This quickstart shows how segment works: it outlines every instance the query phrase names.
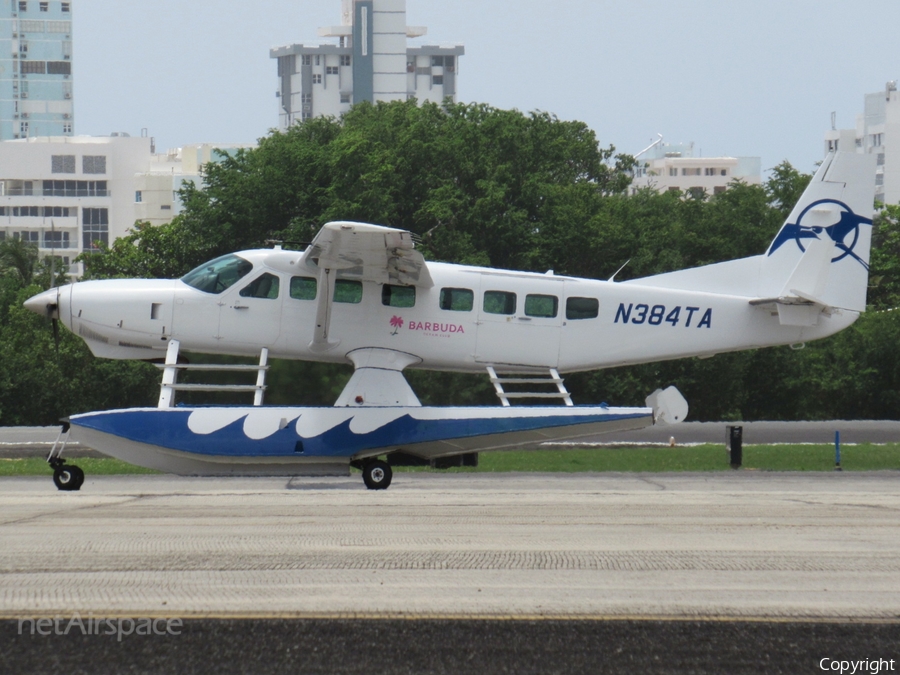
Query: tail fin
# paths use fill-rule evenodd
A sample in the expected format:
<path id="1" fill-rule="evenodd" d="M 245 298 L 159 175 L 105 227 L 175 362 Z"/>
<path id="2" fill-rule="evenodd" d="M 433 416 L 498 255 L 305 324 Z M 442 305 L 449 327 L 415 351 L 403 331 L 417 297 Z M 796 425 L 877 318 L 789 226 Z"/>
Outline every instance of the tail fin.
<path id="1" fill-rule="evenodd" d="M 621 283 L 694 291 L 710 292 L 748 297 L 754 305 L 777 305 L 781 323 L 793 325 L 813 325 L 819 312 L 836 308 L 863 312 L 865 308 L 874 203 L 875 156 L 855 153 L 833 153 L 826 158 L 765 254 L 761 255 L 627 281 Z"/>
<path id="2" fill-rule="evenodd" d="M 759 293 L 764 297 L 793 298 L 823 306 L 858 311 L 865 310 L 874 202 L 874 156 L 854 153 L 832 153 L 826 158 L 770 246 L 762 262 Z"/>

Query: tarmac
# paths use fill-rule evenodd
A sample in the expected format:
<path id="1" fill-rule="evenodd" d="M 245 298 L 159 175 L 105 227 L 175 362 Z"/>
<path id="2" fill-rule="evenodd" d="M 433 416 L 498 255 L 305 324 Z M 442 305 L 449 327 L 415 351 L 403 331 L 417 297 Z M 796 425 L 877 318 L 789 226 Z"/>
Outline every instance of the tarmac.
<path id="1" fill-rule="evenodd" d="M 566 617 L 694 617 L 897 620 L 900 615 L 900 473 L 772 473 L 743 471 L 706 474 L 397 474 L 389 491 L 367 491 L 358 476 L 331 479 L 183 478 L 156 475 L 88 477 L 80 492 L 58 493 L 48 477 L 6 478 L 0 482 L 0 609 L 7 617 L 64 613 L 238 617 Z"/>
<path id="2" fill-rule="evenodd" d="M 291 673 L 791 673 L 833 670 L 832 663 L 884 659 L 880 673 L 900 667 L 900 472 L 779 473 L 744 471 L 706 473 L 455 474 L 397 473 L 388 491 L 366 491 L 360 478 L 182 478 L 160 475 L 88 476 L 80 492 L 58 492 L 48 477 L 0 478 L 0 672 Z M 73 620 L 114 622 L 119 627 L 151 619 L 178 626 L 177 634 L 120 636 L 59 630 Z"/>

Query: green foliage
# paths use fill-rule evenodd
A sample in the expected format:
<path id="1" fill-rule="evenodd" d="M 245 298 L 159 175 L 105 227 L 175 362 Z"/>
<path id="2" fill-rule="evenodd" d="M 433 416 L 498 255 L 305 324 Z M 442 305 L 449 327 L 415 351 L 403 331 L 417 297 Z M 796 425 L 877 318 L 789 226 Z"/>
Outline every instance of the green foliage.
<path id="1" fill-rule="evenodd" d="M 499 110 L 483 104 L 421 104 L 413 101 L 358 105 L 340 119 L 316 118 L 261 139 L 257 148 L 222 156 L 204 167 L 204 186 L 186 184 L 180 192 L 185 209 L 168 225 L 136 224 L 130 235 L 83 259 L 89 277 L 176 277 L 219 255 L 281 239 L 302 246 L 329 220 L 361 220 L 410 230 L 421 237 L 420 248 L 429 259 L 600 278 L 624 280 L 763 253 L 811 178 L 783 161 L 763 186 L 734 181 L 727 191 L 709 197 L 643 189 L 628 193 L 633 158 L 600 146 L 593 132 L 581 122 L 560 120 L 550 114 Z M 566 380 L 577 401 L 638 405 L 657 387 L 677 384 L 691 403 L 691 419 L 822 419 L 830 417 L 897 417 L 900 410 L 900 372 L 893 356 L 900 337 L 900 313 L 867 314 L 847 331 L 796 352 L 786 347 L 575 374 Z M 0 423 L 26 419 L 29 408 L 42 419 L 86 409 L 153 401 L 158 376 L 152 368 L 93 359 L 77 339 L 63 332 L 59 361 L 53 357 L 47 323 L 21 310 L 20 288 L 42 270 L 19 243 L 0 251 L 0 334 L 5 356 L 0 372 Z M 331 404 L 351 373 L 348 366 L 274 361 L 269 372 L 268 403 Z M 888 206 L 876 217 L 869 300 L 874 310 L 896 307 L 900 293 L 900 207 Z M 409 371 L 409 380 L 422 401 L 431 404 L 490 404 L 496 401 L 485 376 Z"/>

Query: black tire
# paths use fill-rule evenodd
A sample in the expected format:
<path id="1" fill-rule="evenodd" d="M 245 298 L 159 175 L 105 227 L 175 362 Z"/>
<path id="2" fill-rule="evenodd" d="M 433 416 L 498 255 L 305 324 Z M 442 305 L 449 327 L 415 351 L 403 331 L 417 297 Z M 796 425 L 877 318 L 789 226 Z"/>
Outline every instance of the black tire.
<path id="1" fill-rule="evenodd" d="M 76 480 L 75 485 L 72 489 L 78 491 L 83 484 L 85 479 L 85 475 L 83 470 L 81 468 L 74 465 L 69 465 L 68 467 L 75 475 Z"/>
<path id="2" fill-rule="evenodd" d="M 77 474 L 73 469 L 78 467 L 63 465 L 58 467 L 54 470 L 53 479 L 54 483 L 59 490 L 68 491 L 78 490 L 80 484 L 78 483 Z"/>
<path id="3" fill-rule="evenodd" d="M 391 483 L 392 477 L 392 470 L 389 464 L 380 460 L 371 460 L 364 465 L 362 472 L 365 484 L 368 489 L 375 490 L 380 490 L 387 489 Z"/>

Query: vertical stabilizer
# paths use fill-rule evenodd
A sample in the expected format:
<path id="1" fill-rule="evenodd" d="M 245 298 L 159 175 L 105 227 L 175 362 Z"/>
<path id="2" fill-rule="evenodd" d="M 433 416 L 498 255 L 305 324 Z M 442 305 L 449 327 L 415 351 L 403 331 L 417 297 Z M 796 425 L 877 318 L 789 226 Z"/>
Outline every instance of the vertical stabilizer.
<path id="1" fill-rule="evenodd" d="M 833 153 L 826 158 L 767 251 L 761 270 L 761 296 L 792 296 L 830 307 L 858 311 L 865 309 L 874 204 L 875 156 L 853 153 Z"/>

